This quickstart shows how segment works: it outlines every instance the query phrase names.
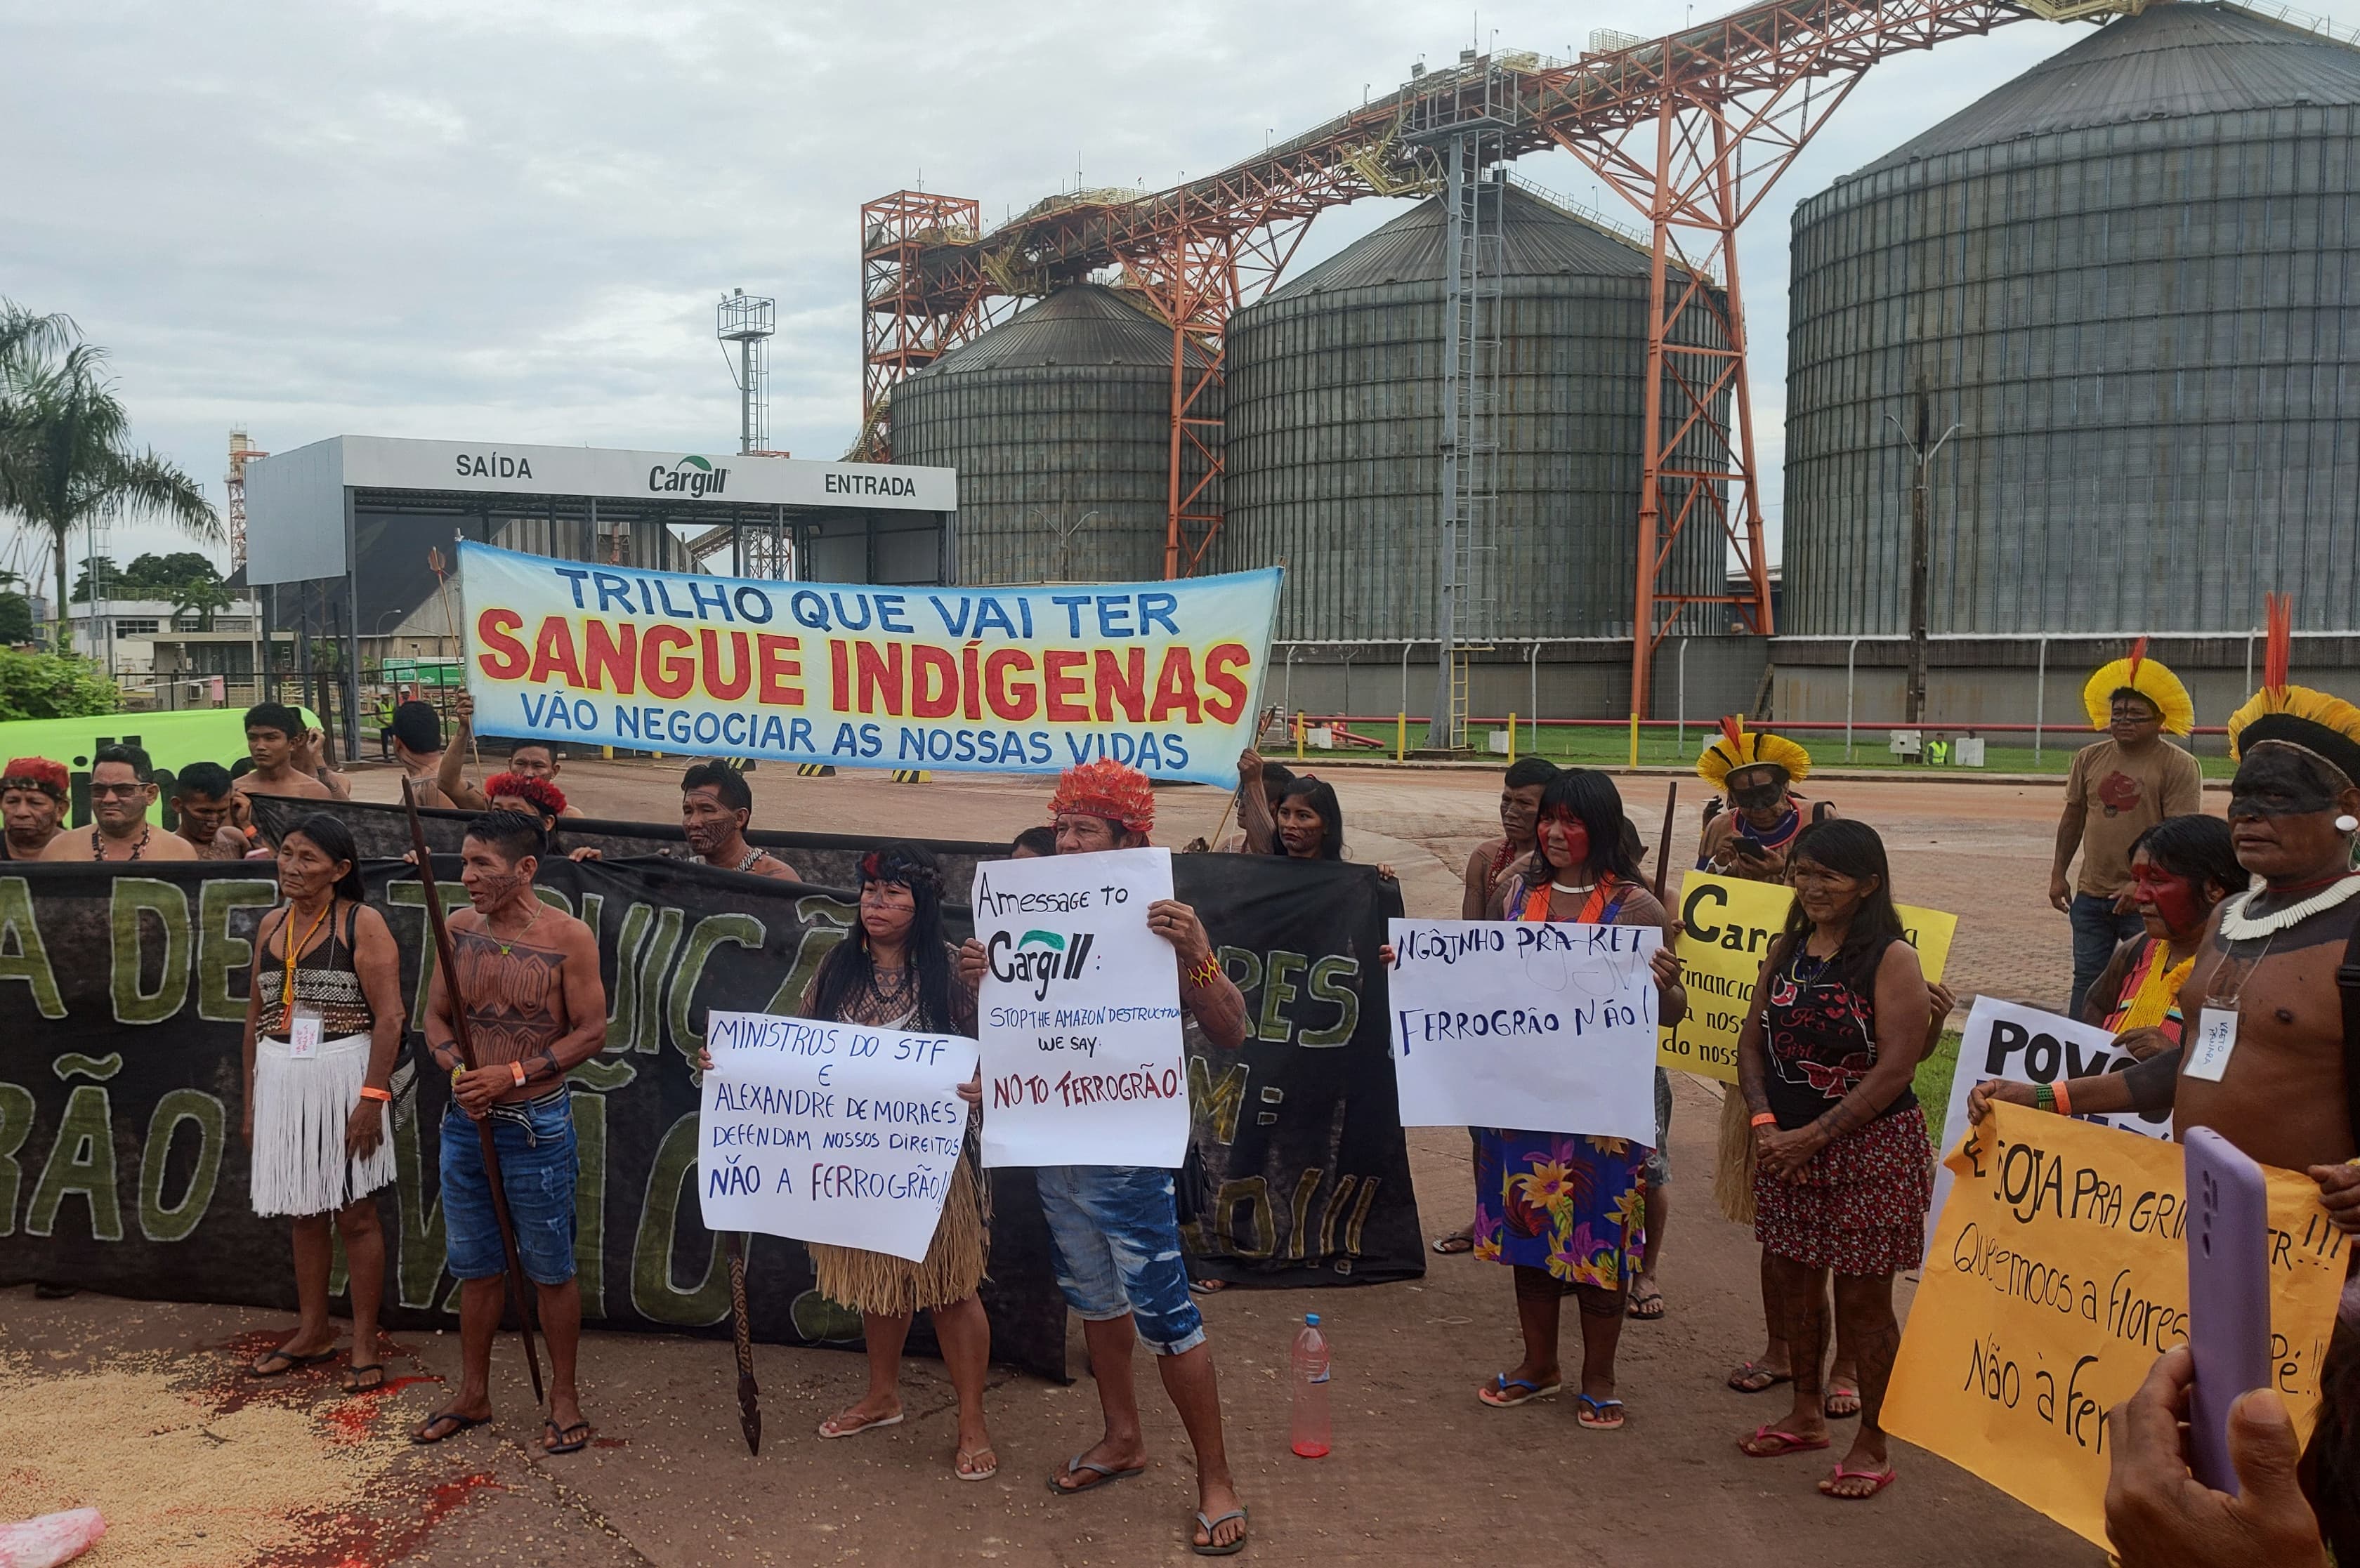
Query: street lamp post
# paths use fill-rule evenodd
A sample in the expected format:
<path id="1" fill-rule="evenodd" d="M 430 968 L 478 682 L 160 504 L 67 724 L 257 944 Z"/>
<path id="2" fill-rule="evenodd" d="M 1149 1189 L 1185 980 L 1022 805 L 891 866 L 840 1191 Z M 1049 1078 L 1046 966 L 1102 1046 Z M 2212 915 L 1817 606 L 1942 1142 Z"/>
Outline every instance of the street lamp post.
<path id="1" fill-rule="evenodd" d="M 1917 411 L 1917 432 L 1914 440 L 1894 415 L 1884 416 L 1894 426 L 1911 452 L 1917 470 L 1911 495 L 1910 621 L 1905 722 L 1914 727 L 1922 722 L 1927 685 L 1927 649 L 1929 583 L 1928 477 L 1932 462 L 1944 444 L 1962 427 L 1954 422 L 1928 445 L 1929 417 L 1926 401 L 1920 397 Z"/>

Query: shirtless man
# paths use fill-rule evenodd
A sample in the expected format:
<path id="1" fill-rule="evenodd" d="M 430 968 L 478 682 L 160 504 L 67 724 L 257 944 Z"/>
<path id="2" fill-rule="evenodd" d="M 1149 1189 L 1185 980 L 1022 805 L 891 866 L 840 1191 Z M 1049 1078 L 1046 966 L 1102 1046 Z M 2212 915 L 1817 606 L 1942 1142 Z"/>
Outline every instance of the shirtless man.
<path id="1" fill-rule="evenodd" d="M 1462 920 L 1486 920 L 1492 898 L 1515 866 L 1532 855 L 1542 795 L 1559 768 L 1543 757 L 1528 756 L 1513 763 L 1504 770 L 1499 803 L 1500 836 L 1486 841 L 1470 853 L 1463 872 Z M 1465 1251 L 1470 1248 L 1437 1247 L 1439 1251 Z"/>
<path id="2" fill-rule="evenodd" d="M 445 756 L 441 718 L 431 704 L 412 700 L 395 706 L 388 729 L 395 759 L 414 789 L 419 807 L 448 808 L 454 804 L 439 787 L 439 776 Z"/>
<path id="3" fill-rule="evenodd" d="M 170 797 L 179 820 L 173 832 L 190 844 L 200 861 L 243 860 L 250 847 L 246 834 L 232 823 L 233 805 L 236 796 L 227 769 L 213 762 L 195 762 L 184 767 L 173 779 Z"/>
<path id="4" fill-rule="evenodd" d="M 348 799 L 348 786 L 340 787 L 342 776 L 331 775 L 318 760 L 319 737 L 294 709 L 279 703 L 267 702 L 249 708 L 244 719 L 253 769 L 232 782 L 240 794 L 262 794 L 319 800 Z"/>
<path id="5" fill-rule="evenodd" d="M 470 748 L 474 706 L 471 695 L 461 692 L 454 708 L 456 730 L 440 761 L 435 782 L 443 794 L 459 809 L 485 810 L 489 803 L 481 789 L 465 781 L 461 760 Z M 523 778 L 541 779 L 554 785 L 562 768 L 552 743 L 533 738 L 512 743 L 506 772 Z M 582 817 L 585 813 L 569 803 L 560 814 L 568 817 Z"/>
<path id="6" fill-rule="evenodd" d="M 551 1361 L 550 1404 L 541 1445 L 551 1454 L 578 1452 L 590 1441 L 575 1382 L 582 1303 L 574 1269 L 576 1143 L 565 1074 L 603 1049 L 607 1014 L 595 936 L 585 923 L 539 899 L 532 882 L 545 842 L 537 819 L 494 811 L 474 821 L 463 844 L 463 883 L 472 904 L 447 922 L 478 1069 L 464 1071 L 455 1041 L 451 987 L 439 966 L 429 989 L 423 1035 L 436 1065 L 451 1075 L 452 1094 L 440 1133 L 441 1190 L 448 1268 L 462 1283 L 463 1382 L 455 1397 L 413 1433 L 420 1443 L 441 1442 L 493 1419 L 488 1387 L 490 1354 L 505 1307 L 505 1259 L 475 1122 L 489 1117 L 524 1272 L 536 1287 L 538 1316 Z"/>
<path id="7" fill-rule="evenodd" d="M 769 852 L 749 846 L 744 836 L 751 816 L 752 796 L 741 772 L 726 761 L 711 760 L 692 766 L 682 778 L 682 814 L 683 833 L 694 860 L 710 866 L 795 882 L 803 880 L 794 868 Z"/>
<path id="8" fill-rule="evenodd" d="M 1278 800 L 1295 776 L 1291 768 L 1264 759 L 1257 750 L 1250 747 L 1240 754 L 1238 766 L 1239 787 L 1235 796 L 1239 831 L 1228 836 L 1218 847 L 1221 853 L 1272 854 L 1276 834 L 1275 819 Z"/>
<path id="9" fill-rule="evenodd" d="M 177 834 L 160 831 L 146 820 L 158 794 L 148 754 L 140 747 L 116 745 L 101 747 L 93 755 L 90 790 L 93 822 L 86 833 L 80 829 L 59 833 L 41 853 L 44 861 L 95 861 L 111 862 L 193 860 L 199 858 L 193 846 Z"/>
<path id="10" fill-rule="evenodd" d="M 43 757 L 10 760 L 0 779 L 0 824 L 5 824 L 5 833 L 0 834 L 0 859 L 37 860 L 60 832 L 60 823 L 70 792 L 70 779 L 64 765 Z"/>
<path id="11" fill-rule="evenodd" d="M 1196 1454 L 1198 1505 L 1191 1539 L 1199 1554 L 1232 1554 L 1245 1541 L 1249 1522 L 1227 1464 L 1217 1376 L 1200 1312 L 1190 1294 L 1178 1225 L 1173 1172 L 1156 1168 L 1069 1166 L 1040 1168 L 1035 1173 L 1061 1289 L 1082 1323 L 1105 1425 L 1100 1441 L 1065 1463 L 1048 1483 L 1063 1496 L 1092 1490 L 1144 1471 L 1147 1461 L 1132 1372 L 1133 1344 L 1146 1342 Z M 1059 855 L 1144 846 L 1154 818 L 1154 799 L 1146 777 L 1123 764 L 1103 760 L 1065 769 L 1050 804 Z M 1171 944 L 1180 974 L 1180 1004 L 1218 1050 L 1236 1050 L 1245 1039 L 1248 1024 L 1243 998 L 1213 955 L 1210 939 L 1192 907 L 1175 900 L 1158 900 L 1144 912 L 1149 930 Z M 977 985 L 988 968 L 984 944 L 970 938 L 960 951 L 961 978 Z"/>
<path id="12" fill-rule="evenodd" d="M 1723 719 L 1721 735 L 1708 746 L 1696 765 L 1699 775 L 1727 796 L 1727 809 L 1709 815 L 1700 836 L 1697 867 L 1710 873 L 1752 880 L 1784 881 L 1787 849 L 1804 826 L 1836 815 L 1830 802 L 1804 800 L 1791 787 L 1809 773 L 1810 758 L 1806 748 L 1780 735 L 1744 729 L 1741 720 Z"/>

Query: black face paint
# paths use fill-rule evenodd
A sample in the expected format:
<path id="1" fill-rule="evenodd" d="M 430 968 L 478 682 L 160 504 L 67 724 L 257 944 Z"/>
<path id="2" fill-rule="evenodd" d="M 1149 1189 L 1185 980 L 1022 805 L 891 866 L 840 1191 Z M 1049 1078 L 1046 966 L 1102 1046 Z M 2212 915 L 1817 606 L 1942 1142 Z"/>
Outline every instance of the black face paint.
<path id="1" fill-rule="evenodd" d="M 2335 811 L 2341 789 L 2349 787 L 2328 763 L 2289 745 L 2265 742 L 2253 747 L 2244 758 L 2233 780 L 2228 812 L 2230 819 L 2313 815 Z"/>
<path id="2" fill-rule="evenodd" d="M 1781 797 L 1781 787 L 1775 783 L 1739 787 L 1732 790 L 1732 798 L 1737 808 L 1753 811 L 1767 810 L 1778 804 Z"/>

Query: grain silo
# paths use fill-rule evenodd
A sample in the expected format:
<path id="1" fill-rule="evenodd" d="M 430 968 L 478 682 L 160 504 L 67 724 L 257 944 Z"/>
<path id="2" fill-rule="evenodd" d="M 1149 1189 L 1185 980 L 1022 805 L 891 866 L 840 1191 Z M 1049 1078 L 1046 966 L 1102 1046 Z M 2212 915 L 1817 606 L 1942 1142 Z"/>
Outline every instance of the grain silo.
<path id="1" fill-rule="evenodd" d="M 1930 474 L 1929 629 L 1936 633 L 2236 630 L 2259 625 L 2264 590 L 2296 587 L 2299 626 L 2360 626 L 2360 49 L 2229 5 L 2159 2 L 2114 22 L 1798 207 L 1794 217 L 1786 462 L 1786 632 L 1829 636 L 1907 631 L 1912 465 L 1885 417 L 1913 424 L 1922 395 L 1934 430 L 1961 427 Z"/>
<path id="2" fill-rule="evenodd" d="M 1227 338 L 1225 524 L 1214 550 L 1222 571 L 1287 563 L 1277 636 L 1284 639 L 1398 639 L 1435 636 L 1444 339 L 1445 211 L 1437 199 L 1426 201 L 1232 318 Z M 1498 189 L 1497 491 L 1489 561 L 1476 562 L 1477 592 L 1460 626 L 1485 638 L 1629 636 L 1635 579 L 1651 256 L 1633 241 L 1504 181 Z M 1677 542 L 1660 593 L 1721 593 L 1723 538 L 1701 510 Z M 1705 319 L 1688 311 L 1684 331 Z"/>
<path id="3" fill-rule="evenodd" d="M 970 585 L 1072 581 L 1141 581 L 1164 577 L 1168 493 L 1173 332 L 1113 289 L 1084 284 L 1062 289 L 904 381 L 891 398 L 894 461 L 957 470 L 960 503 L 951 546 L 956 583 Z M 1196 405 L 1212 419 L 1219 416 L 1219 387 L 1207 387 Z"/>

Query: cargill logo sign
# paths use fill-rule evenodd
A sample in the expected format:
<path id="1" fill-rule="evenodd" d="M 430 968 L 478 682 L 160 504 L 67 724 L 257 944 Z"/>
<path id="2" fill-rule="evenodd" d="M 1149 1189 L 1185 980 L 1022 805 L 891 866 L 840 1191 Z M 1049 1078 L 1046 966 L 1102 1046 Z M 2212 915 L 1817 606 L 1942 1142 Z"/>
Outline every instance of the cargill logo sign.
<path id="1" fill-rule="evenodd" d="M 650 467 L 648 474 L 648 488 L 651 493 L 685 494 L 692 499 L 721 495 L 730 473 L 727 467 L 718 467 L 703 456 L 690 455 L 682 458 L 670 468 L 658 464 Z"/>

